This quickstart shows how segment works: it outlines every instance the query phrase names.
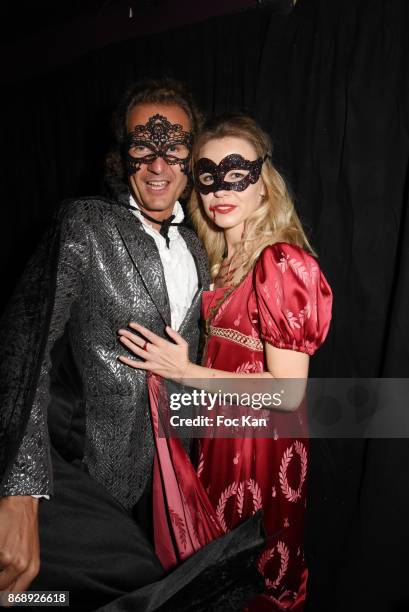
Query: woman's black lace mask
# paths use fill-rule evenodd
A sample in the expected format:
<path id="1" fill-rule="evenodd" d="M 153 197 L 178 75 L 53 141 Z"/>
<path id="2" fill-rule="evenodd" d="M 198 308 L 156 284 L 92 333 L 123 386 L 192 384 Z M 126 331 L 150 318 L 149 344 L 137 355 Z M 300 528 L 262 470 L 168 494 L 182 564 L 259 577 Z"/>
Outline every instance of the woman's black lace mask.
<path id="1" fill-rule="evenodd" d="M 132 131 L 127 134 L 124 146 L 124 156 L 128 175 L 133 174 L 140 169 L 141 164 L 151 164 L 159 157 L 165 160 L 168 165 L 180 164 L 183 173 L 188 174 L 192 147 L 192 134 L 188 131 L 184 131 L 180 124 L 171 124 L 166 117 L 159 114 L 150 117 L 146 124 L 136 125 Z"/>
<path id="2" fill-rule="evenodd" d="M 260 157 L 253 161 L 250 161 L 244 158 L 239 154 L 230 154 L 222 159 L 218 165 L 208 158 L 201 158 L 195 163 L 194 170 L 194 181 L 197 191 L 205 195 L 214 192 L 223 190 L 244 191 L 251 184 L 255 184 L 259 179 L 263 163 L 268 156 Z"/>

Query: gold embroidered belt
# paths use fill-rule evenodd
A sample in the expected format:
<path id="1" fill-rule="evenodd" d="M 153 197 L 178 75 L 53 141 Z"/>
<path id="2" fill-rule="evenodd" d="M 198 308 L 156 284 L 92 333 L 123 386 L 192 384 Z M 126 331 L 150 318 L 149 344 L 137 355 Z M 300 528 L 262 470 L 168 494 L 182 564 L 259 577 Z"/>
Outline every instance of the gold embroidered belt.
<path id="1" fill-rule="evenodd" d="M 210 326 L 209 331 L 209 336 L 217 336 L 231 341 L 235 343 L 245 347 L 250 350 L 255 351 L 263 351 L 264 349 L 263 344 L 261 340 L 244 334 L 236 330 L 225 328 Z"/>

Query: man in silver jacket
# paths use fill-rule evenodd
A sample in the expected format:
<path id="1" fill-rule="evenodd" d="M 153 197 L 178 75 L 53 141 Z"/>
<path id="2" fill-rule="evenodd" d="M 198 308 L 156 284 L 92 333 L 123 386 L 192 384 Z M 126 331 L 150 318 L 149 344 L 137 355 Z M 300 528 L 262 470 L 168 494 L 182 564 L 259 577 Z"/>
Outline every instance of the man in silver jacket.
<path id="1" fill-rule="evenodd" d="M 141 499 L 148 499 L 154 451 L 145 372 L 129 369 L 117 360 L 125 351 L 118 342 L 117 331 L 134 319 L 162 336 L 169 324 L 187 339 L 195 360 L 199 336 L 200 298 L 208 283 L 207 258 L 194 232 L 181 224 L 184 215 L 178 199 L 188 187 L 192 143 L 201 118 L 189 96 L 176 82 L 146 82 L 129 93 L 117 115 L 116 131 L 117 147 L 109 159 L 109 198 L 88 198 L 63 205 L 57 216 L 57 221 L 33 259 L 8 311 L 2 342 L 6 355 L 2 363 L 2 431 L 5 435 L 0 454 L 2 472 L 0 510 L 0 590 L 16 592 L 26 590 L 40 571 L 38 520 L 40 516 L 41 549 L 44 560 L 34 588 L 61 588 L 61 566 L 66 574 L 78 573 L 77 591 L 103 593 L 89 607 L 93 608 L 128 591 L 127 574 L 134 588 L 162 577 L 162 569 L 134 529 Z M 133 546 L 142 551 L 147 564 L 130 562 Z M 101 556 L 96 559 L 93 544 L 98 533 Z M 105 548 L 112 550 L 109 564 L 104 571 Z M 109 581 L 94 572 L 94 566 L 109 576 Z M 147 501 L 141 514 L 146 517 L 151 510 Z"/>

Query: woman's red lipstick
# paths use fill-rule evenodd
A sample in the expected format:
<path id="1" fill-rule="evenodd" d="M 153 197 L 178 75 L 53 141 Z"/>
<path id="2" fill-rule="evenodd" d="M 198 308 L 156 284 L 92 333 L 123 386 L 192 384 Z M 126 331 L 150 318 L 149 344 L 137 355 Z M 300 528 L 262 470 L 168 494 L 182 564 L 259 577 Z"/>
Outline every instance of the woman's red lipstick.
<path id="1" fill-rule="evenodd" d="M 235 205 L 231 205 L 225 204 L 227 205 L 218 204 L 220 205 L 210 206 L 209 210 L 215 214 L 216 212 L 220 214 L 227 214 L 236 208 L 236 206 Z"/>

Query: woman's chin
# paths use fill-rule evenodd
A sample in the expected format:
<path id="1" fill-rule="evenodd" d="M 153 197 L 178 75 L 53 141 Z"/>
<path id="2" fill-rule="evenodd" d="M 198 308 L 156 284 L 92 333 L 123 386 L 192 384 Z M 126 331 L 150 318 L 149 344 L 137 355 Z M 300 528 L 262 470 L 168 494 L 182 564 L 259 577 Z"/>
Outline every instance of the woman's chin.
<path id="1" fill-rule="evenodd" d="M 235 228 L 236 227 L 241 224 L 242 224 L 242 220 L 228 218 L 228 215 L 223 216 L 221 215 L 216 215 L 214 218 L 213 215 L 209 217 L 214 224 L 220 229 L 226 230 Z"/>

